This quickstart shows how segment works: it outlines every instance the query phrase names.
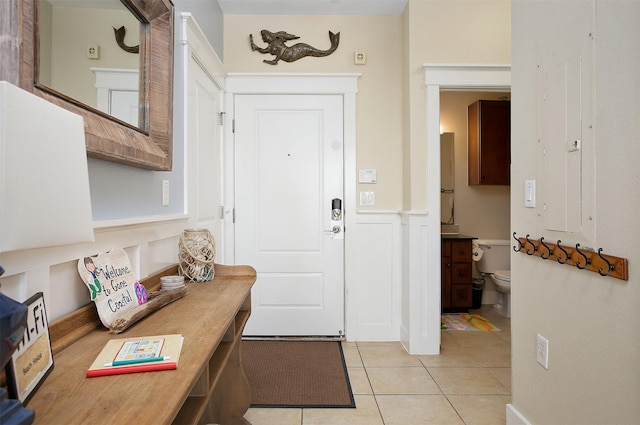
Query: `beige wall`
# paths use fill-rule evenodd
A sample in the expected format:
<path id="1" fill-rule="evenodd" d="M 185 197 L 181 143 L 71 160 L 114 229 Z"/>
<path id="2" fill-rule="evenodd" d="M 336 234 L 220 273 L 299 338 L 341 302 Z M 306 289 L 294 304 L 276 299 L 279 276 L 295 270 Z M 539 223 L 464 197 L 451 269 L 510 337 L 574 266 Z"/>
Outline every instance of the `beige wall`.
<path id="1" fill-rule="evenodd" d="M 585 13 L 596 12 L 590 31 L 571 31 L 571 34 L 584 34 L 587 45 L 589 32 L 595 35 L 595 85 L 585 84 L 584 90 L 592 90 L 595 108 L 591 128 L 585 125 L 583 131 L 595 130 L 596 247 L 603 247 L 605 253 L 626 258 L 629 262 L 629 281 L 602 277 L 594 273 L 512 252 L 512 404 L 531 424 L 640 424 L 640 319 L 640 275 L 637 268 L 640 263 L 640 170 L 640 146 L 637 141 L 640 130 L 640 81 L 638 77 L 640 54 L 637 42 L 640 38 L 640 3 L 636 1 L 569 1 L 518 1 L 513 3 L 512 128 L 512 188 L 523 187 L 524 179 L 539 178 L 536 165 L 537 104 L 536 87 L 537 41 L 579 22 L 592 22 Z M 512 195 L 512 229 L 522 235 L 536 232 L 536 211 L 523 206 L 523 190 L 513 190 Z M 549 340 L 549 370 L 536 363 L 536 336 L 538 332 Z M 562 242 L 570 244 L 572 236 L 568 233 Z M 567 37 L 557 35 L 558 44 Z"/>
<path id="2" fill-rule="evenodd" d="M 358 185 L 357 191 L 375 190 L 376 210 L 405 209 L 426 210 L 426 126 L 425 95 L 422 66 L 426 63 L 510 63 L 510 2 L 506 0 L 480 1 L 410 0 L 403 16 L 269 16 L 225 15 L 225 53 L 224 64 L 227 72 L 362 72 L 357 99 L 357 168 L 372 168 L 377 170 L 377 185 Z M 340 47 L 333 55 L 322 58 L 307 58 L 291 63 L 280 62 L 276 67 L 262 62 L 273 57 L 249 50 L 249 34 L 253 34 L 257 46 L 265 47 L 259 35 L 261 29 L 273 31 L 283 30 L 301 37 L 300 41 L 321 49 L 329 47 L 327 31 L 341 32 Z M 354 50 L 365 50 L 369 56 L 366 66 L 353 65 Z"/>
<path id="3" fill-rule="evenodd" d="M 467 155 L 467 106 L 477 100 L 494 100 L 503 97 L 510 97 L 510 93 L 472 92 L 442 91 L 440 102 L 440 118 L 443 131 L 454 133 L 454 174 L 455 224 L 459 225 L 460 232 L 483 239 L 510 239 L 510 186 L 468 186 Z"/>
<path id="4" fill-rule="evenodd" d="M 375 191 L 376 206 L 372 209 L 381 210 L 400 209 L 402 204 L 402 91 L 402 29 L 400 16 L 267 16 L 225 15 L 225 55 L 224 66 L 229 73 L 240 72 L 362 73 L 358 82 L 357 107 L 357 168 L 377 169 L 377 181 L 376 185 L 358 185 L 357 190 Z M 260 36 L 261 29 L 267 29 L 273 32 L 284 31 L 300 36 L 299 40 L 287 43 L 303 42 L 323 50 L 329 47 L 328 31 L 340 32 L 340 44 L 336 52 L 329 56 L 320 58 L 308 57 L 291 63 L 281 62 L 277 65 L 264 64 L 263 59 L 271 60 L 274 56 L 251 51 L 249 41 L 249 34 L 253 34 L 255 43 L 261 47 L 266 47 Z M 367 65 L 354 65 L 354 50 L 365 50 L 367 54 Z"/>
<path id="5" fill-rule="evenodd" d="M 405 171 L 410 173 L 410 200 L 405 200 L 405 208 L 415 210 L 426 210 L 426 125 L 426 115 L 424 77 L 422 66 L 427 63 L 511 64 L 510 49 L 510 1 L 506 0 L 481 1 L 483 0 L 459 1 L 436 0 L 432 1 L 416 0 L 409 0 L 404 17 L 407 30 L 408 56 L 405 77 L 409 81 L 405 101 L 409 112 L 405 142 L 409 144 L 408 165 L 405 160 Z"/>

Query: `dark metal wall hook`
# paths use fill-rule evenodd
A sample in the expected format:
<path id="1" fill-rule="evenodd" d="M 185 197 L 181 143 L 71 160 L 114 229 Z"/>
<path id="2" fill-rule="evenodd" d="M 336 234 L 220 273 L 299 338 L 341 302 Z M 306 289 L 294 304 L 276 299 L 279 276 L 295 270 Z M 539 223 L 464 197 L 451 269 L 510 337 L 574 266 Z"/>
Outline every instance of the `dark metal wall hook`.
<path id="1" fill-rule="evenodd" d="M 530 235 L 528 233 L 525 237 L 526 241 L 533 247 L 533 251 L 529 251 L 528 247 L 525 252 L 529 255 L 534 255 L 537 250 L 537 246 L 533 244 L 533 243 L 529 238 Z"/>
<path id="2" fill-rule="evenodd" d="M 541 237 L 539 241 L 542 246 L 547 249 L 547 254 L 545 257 L 544 253 L 541 252 L 541 258 L 544 259 L 548 259 L 553 253 L 553 251 L 550 246 L 549 246 L 545 243 L 544 242 L 544 237 Z"/>
<path id="3" fill-rule="evenodd" d="M 516 233 L 517 232 L 513 232 L 513 237 L 517 243 L 518 244 L 518 248 L 515 246 L 512 247 L 515 252 L 519 252 L 522 250 L 523 246 L 523 245 L 519 239 L 517 238 Z"/>
<path id="4" fill-rule="evenodd" d="M 576 243 L 576 250 L 580 256 L 581 255 L 585 260 L 585 265 L 583 266 L 581 266 L 579 261 L 576 261 L 576 267 L 582 270 L 583 269 L 590 265 L 591 262 L 589 258 L 579 249 L 580 245 L 579 243 Z"/>
<path id="5" fill-rule="evenodd" d="M 602 260 L 606 262 L 608 267 L 607 269 L 607 273 L 603 273 L 604 269 L 602 267 L 598 268 L 598 273 L 602 276 L 608 276 L 611 272 L 615 271 L 615 266 L 600 253 L 604 250 L 600 247 L 598 250 L 598 255 Z"/>
<path id="6" fill-rule="evenodd" d="M 560 245 L 561 241 L 562 240 L 558 240 L 557 243 L 557 247 L 563 252 L 565 256 L 563 261 L 561 261 L 561 257 L 559 254 L 557 260 L 559 264 L 565 264 L 570 258 L 570 256 L 568 252 Z"/>

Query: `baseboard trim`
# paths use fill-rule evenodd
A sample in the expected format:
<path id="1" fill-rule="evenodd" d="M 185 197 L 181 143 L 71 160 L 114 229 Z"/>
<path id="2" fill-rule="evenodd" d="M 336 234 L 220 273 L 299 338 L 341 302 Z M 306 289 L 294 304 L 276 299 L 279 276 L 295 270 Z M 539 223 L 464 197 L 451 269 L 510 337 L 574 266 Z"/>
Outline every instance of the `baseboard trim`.
<path id="1" fill-rule="evenodd" d="M 506 404 L 506 425 L 533 425 L 511 404 Z"/>

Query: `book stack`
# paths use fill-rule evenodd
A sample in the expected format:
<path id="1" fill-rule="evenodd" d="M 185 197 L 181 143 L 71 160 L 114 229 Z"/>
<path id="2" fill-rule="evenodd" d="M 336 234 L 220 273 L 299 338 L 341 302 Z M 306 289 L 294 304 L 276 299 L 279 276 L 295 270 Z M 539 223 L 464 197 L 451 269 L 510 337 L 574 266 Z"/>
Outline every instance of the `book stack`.
<path id="1" fill-rule="evenodd" d="M 183 336 L 178 334 L 114 339 L 107 342 L 107 343 L 86 372 L 86 377 L 95 377 L 122 374 L 156 371 L 177 369 L 178 362 L 183 342 Z"/>

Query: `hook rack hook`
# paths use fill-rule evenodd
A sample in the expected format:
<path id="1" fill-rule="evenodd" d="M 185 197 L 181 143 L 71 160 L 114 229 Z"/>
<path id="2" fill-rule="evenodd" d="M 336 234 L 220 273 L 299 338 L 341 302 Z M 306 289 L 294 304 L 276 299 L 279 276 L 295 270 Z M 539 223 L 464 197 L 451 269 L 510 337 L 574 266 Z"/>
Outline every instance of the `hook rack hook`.
<path id="1" fill-rule="evenodd" d="M 516 233 L 517 232 L 513 232 L 513 238 L 515 239 L 518 244 L 518 246 L 517 250 L 515 246 L 512 247 L 515 252 L 519 252 L 523 249 L 523 245 L 519 239 L 517 238 Z"/>
<path id="2" fill-rule="evenodd" d="M 589 258 L 579 249 L 580 244 L 578 243 L 576 243 L 576 250 L 580 256 L 581 255 L 585 260 L 585 265 L 583 266 L 581 266 L 579 261 L 576 262 L 576 267 L 582 270 L 583 269 L 585 269 L 591 262 Z"/>
<path id="3" fill-rule="evenodd" d="M 553 253 L 553 251 L 550 246 L 547 245 L 544 241 L 544 237 L 541 237 L 539 241 L 541 245 L 545 247 L 547 251 L 547 255 L 545 257 L 544 253 L 541 253 L 541 258 L 544 259 L 548 259 Z"/>
<path id="4" fill-rule="evenodd" d="M 533 255 L 537 250 L 537 246 L 533 244 L 533 243 L 529 238 L 530 235 L 528 233 L 525 237 L 526 241 L 533 247 L 533 251 L 530 252 L 528 248 L 526 251 L 526 254 L 531 255 Z"/>
<path id="5" fill-rule="evenodd" d="M 598 268 L 598 273 L 602 276 L 607 276 L 612 272 L 615 270 L 615 266 L 600 253 L 604 250 L 600 247 L 598 250 L 598 255 L 601 259 L 607 263 L 608 268 L 607 273 L 603 273 L 603 269 L 602 267 Z"/>
<path id="6" fill-rule="evenodd" d="M 570 258 L 570 256 L 568 252 L 560 245 L 561 241 L 562 240 L 558 240 L 557 243 L 557 247 L 565 254 L 564 261 L 561 261 L 561 257 L 559 254 L 557 259 L 558 263 L 563 264 L 565 264 Z"/>

